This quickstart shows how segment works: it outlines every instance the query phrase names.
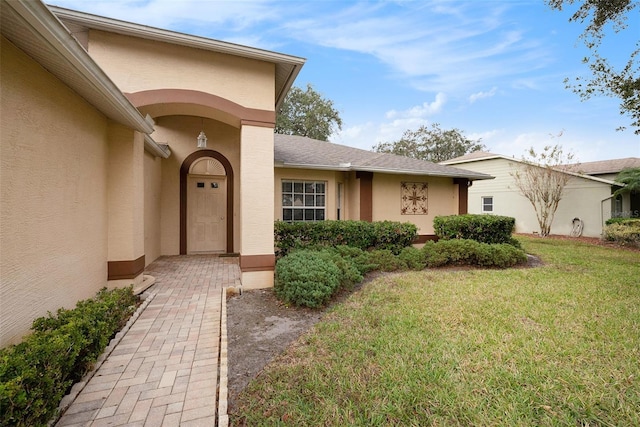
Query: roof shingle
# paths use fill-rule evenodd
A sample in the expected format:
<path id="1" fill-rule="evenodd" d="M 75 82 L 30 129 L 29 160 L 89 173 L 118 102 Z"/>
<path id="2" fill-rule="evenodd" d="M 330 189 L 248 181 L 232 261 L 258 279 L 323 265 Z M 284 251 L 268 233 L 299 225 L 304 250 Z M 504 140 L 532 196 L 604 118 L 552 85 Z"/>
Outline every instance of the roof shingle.
<path id="1" fill-rule="evenodd" d="M 302 167 L 312 169 L 320 169 L 354 171 L 366 171 L 399 174 L 407 174 L 462 178 L 473 180 L 492 179 L 493 177 L 485 174 L 447 166 L 421 160 L 385 153 L 379 153 L 299 136 L 275 134 L 274 159 L 277 167 Z"/>

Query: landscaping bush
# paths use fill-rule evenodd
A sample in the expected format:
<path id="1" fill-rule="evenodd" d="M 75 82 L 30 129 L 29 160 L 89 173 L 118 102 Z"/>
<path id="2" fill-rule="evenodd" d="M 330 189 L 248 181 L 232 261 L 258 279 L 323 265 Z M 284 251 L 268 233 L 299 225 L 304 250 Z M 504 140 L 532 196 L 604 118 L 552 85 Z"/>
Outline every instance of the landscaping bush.
<path id="1" fill-rule="evenodd" d="M 281 300 L 292 304 L 316 308 L 325 304 L 340 287 L 340 279 L 342 274 L 339 267 L 319 251 L 301 250 L 292 253 L 278 260 L 276 265 L 274 291 Z"/>
<path id="2" fill-rule="evenodd" d="M 603 235 L 606 240 L 610 241 L 614 241 L 622 245 L 640 247 L 640 219 L 626 219 L 625 221 L 608 225 L 605 227 Z"/>
<path id="3" fill-rule="evenodd" d="M 484 267 L 494 267 L 505 268 L 526 262 L 526 255 L 522 249 L 513 246 L 509 244 L 493 244 L 481 243 L 473 240 L 461 239 L 454 239 L 452 240 L 444 240 L 433 243 L 425 244 L 422 250 L 425 254 L 425 264 L 430 268 L 448 265 L 472 265 Z"/>
<path id="4" fill-rule="evenodd" d="M 274 231 L 278 258 L 284 256 L 296 249 L 304 249 L 318 245 L 329 247 L 346 245 L 364 250 L 373 249 L 387 249 L 398 255 L 403 248 L 411 245 L 417 234 L 417 227 L 413 224 L 388 221 L 375 222 L 357 221 L 334 221 L 300 222 L 289 223 L 281 221 L 276 221 Z"/>
<path id="5" fill-rule="evenodd" d="M 99 292 L 95 298 L 79 302 L 76 309 L 71 310 L 61 309 L 56 314 L 36 319 L 33 323 L 33 333 L 29 335 L 19 344 L 0 350 L 0 424 L 21 426 L 44 425 L 54 416 L 59 403 L 74 382 L 78 381 L 87 372 L 113 336 L 124 325 L 136 309 L 138 300 L 130 287 L 108 291 L 104 289 Z"/>
<path id="6" fill-rule="evenodd" d="M 403 270 L 407 269 L 407 264 L 399 257 L 393 254 L 390 250 L 384 249 L 377 249 L 369 252 L 369 259 L 371 263 L 375 265 L 377 270 L 388 272 L 394 271 Z"/>
<path id="7" fill-rule="evenodd" d="M 412 246 L 404 248 L 398 257 L 409 269 L 414 270 L 421 270 L 427 267 L 426 256 L 426 252 Z"/>
<path id="8" fill-rule="evenodd" d="M 515 245 L 519 248 L 519 242 L 512 238 L 512 233 L 515 227 L 515 218 L 495 215 L 480 215 L 466 214 L 464 215 L 442 216 L 436 216 L 434 219 L 434 230 L 439 239 L 445 240 L 452 239 L 468 239 L 483 243 L 495 244 L 504 243 Z"/>
<path id="9" fill-rule="evenodd" d="M 619 224 L 623 224 L 629 222 L 640 221 L 640 219 L 635 218 L 621 217 L 615 217 L 608 219 L 605 223 L 606 225 Z"/>

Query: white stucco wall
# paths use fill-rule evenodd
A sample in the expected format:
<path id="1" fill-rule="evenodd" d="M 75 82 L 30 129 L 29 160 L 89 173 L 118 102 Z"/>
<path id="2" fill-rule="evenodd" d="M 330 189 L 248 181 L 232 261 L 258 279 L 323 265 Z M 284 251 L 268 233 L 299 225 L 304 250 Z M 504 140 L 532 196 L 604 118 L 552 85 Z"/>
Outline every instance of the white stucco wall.
<path id="1" fill-rule="evenodd" d="M 481 161 L 464 163 L 452 166 L 488 174 L 497 177 L 493 180 L 475 181 L 469 189 L 469 213 L 478 214 L 482 213 L 482 196 L 493 196 L 494 209 L 493 214 L 516 217 L 516 233 L 530 233 L 539 232 L 539 227 L 535 214 L 534 208 L 526 198 L 520 194 L 510 173 L 521 167 L 520 163 L 510 161 L 506 159 L 492 159 Z M 565 188 L 562 199 L 559 204 L 551 229 L 551 234 L 569 235 L 572 228 L 572 220 L 579 217 L 584 223 L 583 236 L 600 237 L 602 229 L 601 210 L 601 201 L 611 195 L 611 188 L 606 184 L 584 178 L 574 177 L 569 182 Z M 610 200 L 602 204 L 606 220 L 610 214 Z"/>
<path id="2" fill-rule="evenodd" d="M 76 94 L 2 37 L 0 68 L 1 91 L 0 116 L 1 130 L 0 139 L 0 347 L 17 342 L 29 329 L 33 319 L 63 307 L 72 308 L 78 300 L 92 297 L 107 282 L 107 140 L 108 120 Z"/>

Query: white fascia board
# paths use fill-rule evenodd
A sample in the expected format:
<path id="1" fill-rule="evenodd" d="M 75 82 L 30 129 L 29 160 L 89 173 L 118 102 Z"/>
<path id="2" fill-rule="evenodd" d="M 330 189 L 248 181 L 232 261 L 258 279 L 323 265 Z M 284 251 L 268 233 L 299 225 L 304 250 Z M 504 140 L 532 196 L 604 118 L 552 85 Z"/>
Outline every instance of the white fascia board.
<path id="1" fill-rule="evenodd" d="M 475 176 L 467 176 L 464 174 L 450 174 L 450 175 L 434 173 L 430 173 L 422 171 L 366 167 L 351 166 L 347 167 L 328 165 L 317 165 L 303 164 L 279 162 L 275 162 L 274 166 L 281 168 L 303 169 L 316 170 L 340 171 L 345 172 L 356 171 L 379 173 L 402 175 L 431 176 L 435 177 L 458 178 L 466 178 L 472 180 L 481 180 L 496 179 L 492 176 L 486 175 L 486 177 Z"/>
<path id="2" fill-rule="evenodd" d="M 305 64 L 305 59 L 298 57 L 236 44 L 157 28 L 99 16 L 58 7 L 50 6 L 51 10 L 59 17 L 84 26 L 94 29 L 159 41 L 239 56 L 270 62 L 277 62 L 295 65 L 301 65 Z"/>
<path id="3" fill-rule="evenodd" d="M 5 2 L 30 25 L 49 45 L 53 49 L 71 65 L 76 72 L 92 85 L 95 90 L 103 96 L 114 109 L 128 119 L 127 125 L 131 126 L 135 130 L 148 134 L 153 132 L 153 127 L 148 124 L 139 112 L 93 60 L 67 29 L 45 5 L 39 1 L 21 0 L 16 0 Z"/>

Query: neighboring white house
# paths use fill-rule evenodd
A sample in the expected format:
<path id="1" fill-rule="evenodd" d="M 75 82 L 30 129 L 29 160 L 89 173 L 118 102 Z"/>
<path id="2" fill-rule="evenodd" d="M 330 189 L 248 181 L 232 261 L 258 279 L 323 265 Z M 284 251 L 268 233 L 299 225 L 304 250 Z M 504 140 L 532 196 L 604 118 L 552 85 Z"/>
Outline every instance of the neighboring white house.
<path id="1" fill-rule="evenodd" d="M 516 233 L 536 233 L 540 230 L 533 205 L 519 191 L 511 174 L 525 166 L 523 161 L 503 155 L 484 152 L 475 152 L 470 154 L 446 161 L 441 164 L 462 168 L 495 176 L 494 180 L 473 182 L 468 192 L 468 212 L 474 214 L 492 214 L 510 216 L 516 218 Z M 612 180 L 579 173 L 569 173 L 570 179 L 565 188 L 551 227 L 551 234 L 564 235 L 571 235 L 572 231 L 581 227 L 582 236 L 601 237 L 603 222 L 615 215 L 616 210 L 629 211 L 631 208 L 629 194 L 623 197 L 619 207 L 615 205 L 612 193 L 622 185 Z"/>

